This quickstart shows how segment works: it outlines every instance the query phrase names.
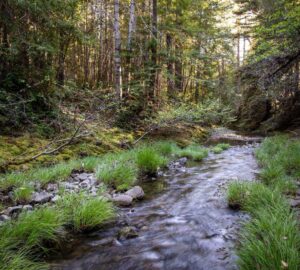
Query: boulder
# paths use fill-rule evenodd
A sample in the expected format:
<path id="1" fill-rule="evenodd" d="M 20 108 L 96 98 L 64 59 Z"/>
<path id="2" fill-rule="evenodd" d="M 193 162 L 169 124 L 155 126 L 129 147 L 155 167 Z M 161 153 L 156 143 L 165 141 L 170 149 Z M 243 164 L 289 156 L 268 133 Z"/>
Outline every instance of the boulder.
<path id="1" fill-rule="evenodd" d="M 138 232 L 136 228 L 132 226 L 128 226 L 123 228 L 118 232 L 118 239 L 122 240 L 138 237 Z"/>
<path id="2" fill-rule="evenodd" d="M 132 204 L 133 198 L 131 196 L 124 194 L 118 194 L 114 196 L 111 200 L 115 203 L 120 206 L 130 206 Z"/>
<path id="3" fill-rule="evenodd" d="M 36 204 L 40 204 L 48 202 L 53 198 L 53 195 L 52 194 L 45 191 L 40 191 L 42 192 L 35 192 L 32 197 L 31 202 L 32 203 Z"/>
<path id="4" fill-rule="evenodd" d="M 126 192 L 125 194 L 130 196 L 134 199 L 143 199 L 145 194 L 144 193 L 143 189 L 139 186 L 136 186 Z"/>

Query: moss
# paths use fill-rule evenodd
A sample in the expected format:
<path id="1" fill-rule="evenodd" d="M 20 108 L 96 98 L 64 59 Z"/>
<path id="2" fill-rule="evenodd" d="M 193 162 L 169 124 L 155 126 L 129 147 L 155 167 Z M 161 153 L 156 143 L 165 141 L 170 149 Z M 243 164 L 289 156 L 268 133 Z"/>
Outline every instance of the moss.
<path id="1" fill-rule="evenodd" d="M 77 158 L 81 158 L 87 156 L 97 156 L 110 151 L 117 151 L 123 142 L 130 143 L 133 141 L 134 137 L 132 133 L 125 132 L 119 129 L 109 129 L 97 126 L 90 126 L 91 135 L 80 139 L 73 144 L 69 145 L 61 151 L 52 155 L 48 155 L 42 156 L 33 161 L 19 165 L 14 165 L 14 164 L 2 167 L 9 161 L 18 161 L 25 160 L 42 151 L 52 140 L 43 138 L 34 134 L 27 134 L 17 137 L 0 136 L 0 166 L 7 171 L 25 171 L 43 165 L 47 166 Z M 67 133 L 62 135 L 62 138 L 68 138 L 72 135 Z"/>

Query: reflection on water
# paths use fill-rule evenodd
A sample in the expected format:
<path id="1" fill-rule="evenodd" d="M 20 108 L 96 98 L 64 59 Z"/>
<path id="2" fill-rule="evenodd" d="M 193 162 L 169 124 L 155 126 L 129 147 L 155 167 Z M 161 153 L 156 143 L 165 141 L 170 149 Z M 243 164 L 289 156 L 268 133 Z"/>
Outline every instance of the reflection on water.
<path id="1" fill-rule="evenodd" d="M 143 185 L 147 198 L 143 201 L 138 203 L 131 209 L 122 209 L 119 223 L 98 232 L 88 235 L 77 240 L 70 252 L 62 253 L 61 257 L 51 262 L 52 269 L 59 270 L 154 270 L 162 269 L 215 270 L 236 269 L 234 249 L 239 223 L 244 217 L 242 213 L 232 211 L 227 208 L 226 201 L 224 197 L 224 188 L 229 180 L 236 179 L 254 179 L 257 171 L 257 165 L 253 156 L 254 145 L 246 145 L 242 146 L 235 146 L 219 155 L 211 155 L 200 164 L 191 164 L 185 171 L 169 171 L 157 181 L 152 181 Z M 138 231 L 139 237 L 120 241 L 116 237 L 119 230 L 126 225 L 134 226 Z"/>

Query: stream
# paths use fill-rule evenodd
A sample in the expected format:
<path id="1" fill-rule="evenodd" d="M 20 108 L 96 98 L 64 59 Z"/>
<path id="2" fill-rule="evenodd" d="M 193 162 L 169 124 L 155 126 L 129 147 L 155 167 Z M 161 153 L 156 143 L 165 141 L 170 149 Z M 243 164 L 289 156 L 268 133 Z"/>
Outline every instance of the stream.
<path id="1" fill-rule="evenodd" d="M 225 188 L 229 181 L 236 179 L 247 180 L 255 179 L 258 169 L 253 153 L 257 143 L 233 146 L 219 155 L 211 154 L 202 163 L 190 163 L 187 167 L 168 171 L 159 179 L 142 185 L 147 196 L 144 200 L 136 203 L 132 208 L 121 208 L 119 222 L 112 226 L 74 240 L 71 244 L 73 248 L 64 252 L 51 261 L 51 270 L 156 270 L 160 269 L 169 270 L 182 269 L 191 270 L 230 270 L 237 269 L 236 262 L 235 248 L 241 221 L 245 220 L 247 216 L 241 212 L 230 210 L 227 206 L 225 194 Z M 138 237 L 121 240 L 117 240 L 118 231 L 125 226 L 135 226 L 138 231 Z"/>

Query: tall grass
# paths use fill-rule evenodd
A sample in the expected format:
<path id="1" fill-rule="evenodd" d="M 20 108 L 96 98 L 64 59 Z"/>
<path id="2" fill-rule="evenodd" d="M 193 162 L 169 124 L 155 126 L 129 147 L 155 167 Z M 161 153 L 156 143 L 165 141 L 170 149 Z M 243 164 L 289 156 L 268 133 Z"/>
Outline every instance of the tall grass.
<path id="1" fill-rule="evenodd" d="M 294 179 L 300 172 L 299 164 L 300 158 L 298 151 L 300 146 L 300 142 L 292 140 L 285 136 L 278 136 L 266 139 L 256 153 L 259 162 L 263 168 L 261 175 L 262 183 L 238 182 L 234 182 L 229 186 L 227 196 L 229 205 L 234 208 L 239 208 L 250 213 L 252 217 L 251 221 L 246 224 L 241 233 L 241 244 L 238 251 L 240 269 L 245 270 L 260 269 L 264 270 L 275 269 L 288 269 L 295 270 L 300 268 L 300 238 L 299 225 L 295 213 L 291 210 L 288 202 L 284 195 L 295 191 L 295 186 Z"/>

